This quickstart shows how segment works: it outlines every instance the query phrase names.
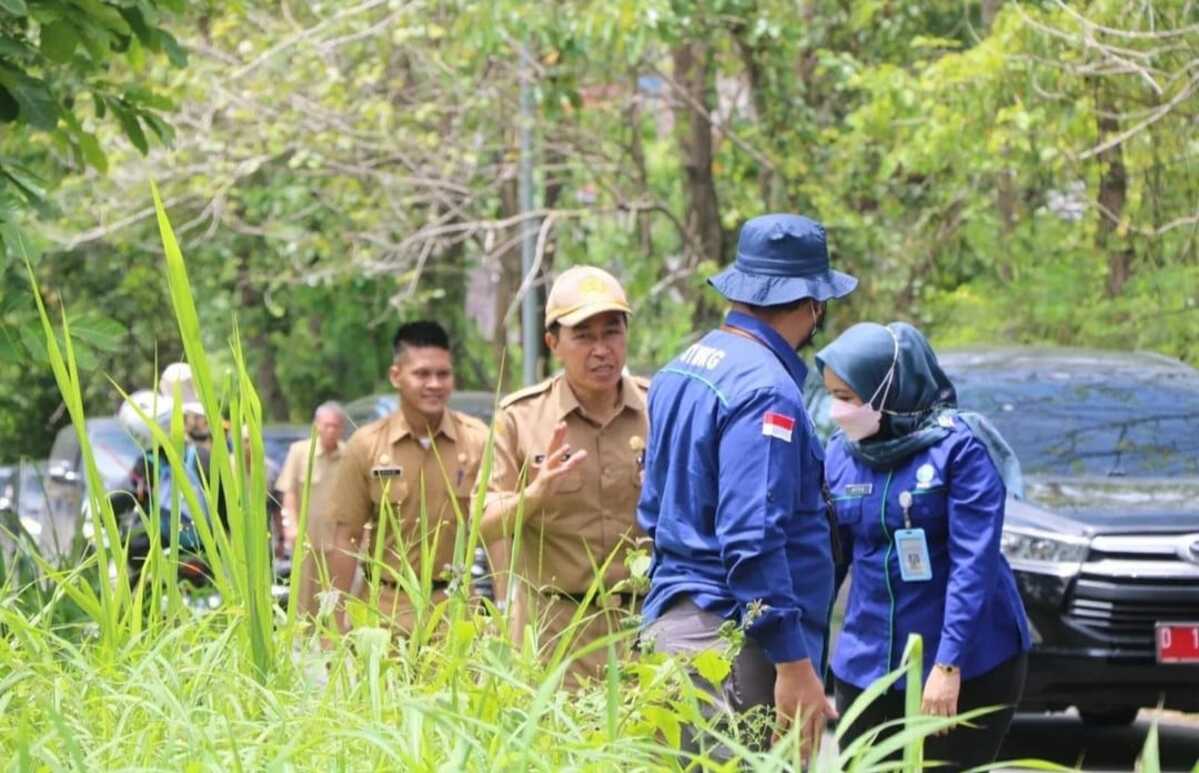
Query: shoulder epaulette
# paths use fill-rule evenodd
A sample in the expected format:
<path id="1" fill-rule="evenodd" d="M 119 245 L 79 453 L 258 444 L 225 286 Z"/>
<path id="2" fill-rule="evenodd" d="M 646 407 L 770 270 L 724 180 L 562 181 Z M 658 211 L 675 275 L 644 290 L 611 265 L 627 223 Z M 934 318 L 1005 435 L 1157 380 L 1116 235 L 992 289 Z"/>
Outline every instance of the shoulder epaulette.
<path id="1" fill-rule="evenodd" d="M 544 393 L 550 389 L 556 377 L 552 377 L 537 384 L 519 390 L 507 396 L 500 402 L 499 407 L 504 409 L 514 404 L 524 400 Z"/>
<path id="2" fill-rule="evenodd" d="M 464 426 L 486 434 L 489 428 L 487 424 L 477 417 L 473 415 L 459 411 L 454 411 L 454 415 L 459 423 Z"/>
<path id="3" fill-rule="evenodd" d="M 370 443 L 374 436 L 383 431 L 391 419 L 393 414 L 388 414 L 357 427 L 346 441 L 347 447 L 351 442 L 364 443 Z"/>

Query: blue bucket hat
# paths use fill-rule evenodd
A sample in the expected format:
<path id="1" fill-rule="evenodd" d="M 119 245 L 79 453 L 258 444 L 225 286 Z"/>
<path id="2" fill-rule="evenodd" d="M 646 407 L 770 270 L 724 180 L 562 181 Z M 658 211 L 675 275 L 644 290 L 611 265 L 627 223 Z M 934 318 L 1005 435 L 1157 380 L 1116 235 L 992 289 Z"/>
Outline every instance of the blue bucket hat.
<path id="1" fill-rule="evenodd" d="M 822 301 L 847 295 L 859 284 L 855 277 L 830 269 L 825 229 L 821 224 L 804 216 L 789 214 L 770 214 L 750 219 L 741 229 L 735 264 L 707 281 L 728 300 L 758 306 L 771 306 L 789 303 L 806 298 Z"/>

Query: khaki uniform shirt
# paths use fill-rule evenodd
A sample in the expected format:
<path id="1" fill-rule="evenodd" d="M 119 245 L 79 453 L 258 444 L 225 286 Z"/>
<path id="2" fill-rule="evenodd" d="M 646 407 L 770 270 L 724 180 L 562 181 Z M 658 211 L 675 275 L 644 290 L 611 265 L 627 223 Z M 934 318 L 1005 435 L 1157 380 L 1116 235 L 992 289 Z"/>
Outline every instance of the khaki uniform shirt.
<path id="1" fill-rule="evenodd" d="M 446 409 L 436 435 L 430 443 L 428 437 L 414 434 L 400 411 L 360 428 L 350 439 L 332 496 L 331 512 L 335 523 L 359 533 L 368 528 L 374 535 L 381 533 L 380 513 L 388 513 L 382 557 L 387 567 L 403 573 L 406 560 L 419 577 L 422 570 L 422 544 L 430 551 L 433 580 L 448 579 L 447 567 L 452 563 L 456 529 L 455 499 L 464 520 L 469 519 L 469 500 L 487 440 L 488 427 L 474 417 Z M 374 556 L 373 537 L 362 542 L 361 549 Z M 389 575 L 385 571 L 379 577 L 387 583 Z"/>
<path id="2" fill-rule="evenodd" d="M 328 527 L 331 494 L 344 455 L 345 443 L 341 441 L 333 452 L 327 452 L 318 441 L 312 462 L 312 473 L 309 491 L 309 531 L 322 536 L 314 537 L 314 541 L 328 538 L 322 535 Z M 287 456 L 276 483 L 276 488 L 283 493 L 295 492 L 298 502 L 302 502 L 305 483 L 304 477 L 307 470 L 310 440 L 298 440 L 290 446 Z M 298 524 L 299 512 L 290 514 Z"/>
<path id="3" fill-rule="evenodd" d="M 493 463 L 487 494 L 489 502 L 521 490 L 522 472 L 529 483 L 536 477 L 556 425 L 563 420 L 567 425 L 566 441 L 573 451 L 586 449 L 588 455 L 579 468 L 560 479 L 543 510 L 524 513 L 520 554 L 513 570 L 540 591 L 555 591 L 574 596 L 585 594 L 595 577 L 593 567 L 601 566 L 615 552 L 603 579 L 607 589 L 629 576 L 624 561 L 625 554 L 643 534 L 636 525 L 635 514 L 641 487 L 641 466 L 648 425 L 645 396 L 649 383 L 643 379 L 624 377 L 621 390 L 622 410 L 603 427 L 587 418 L 564 377 L 560 375 L 505 398 L 496 422 Z"/>

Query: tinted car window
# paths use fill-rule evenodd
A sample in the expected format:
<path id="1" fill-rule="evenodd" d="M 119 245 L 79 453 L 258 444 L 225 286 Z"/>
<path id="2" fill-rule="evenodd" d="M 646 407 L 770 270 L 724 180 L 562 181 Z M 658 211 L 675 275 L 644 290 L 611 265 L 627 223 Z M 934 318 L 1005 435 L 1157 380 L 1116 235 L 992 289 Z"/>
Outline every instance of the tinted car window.
<path id="1" fill-rule="evenodd" d="M 69 424 L 59 430 L 49 457 L 52 468 L 67 469 L 74 469 L 79 459 L 79 446 L 74 427 Z"/>

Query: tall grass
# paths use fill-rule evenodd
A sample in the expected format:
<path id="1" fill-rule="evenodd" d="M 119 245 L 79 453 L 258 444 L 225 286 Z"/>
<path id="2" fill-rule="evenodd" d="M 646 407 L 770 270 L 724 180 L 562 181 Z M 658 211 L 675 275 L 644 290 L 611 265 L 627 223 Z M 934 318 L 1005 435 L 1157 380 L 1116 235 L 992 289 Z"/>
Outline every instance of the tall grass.
<path id="1" fill-rule="evenodd" d="M 468 568 L 478 542 L 483 496 L 474 496 L 468 513 L 455 510 L 454 577 L 447 599 L 434 601 L 430 561 L 396 570 L 384 566 L 380 551 L 387 534 L 396 530 L 395 514 L 385 509 L 379 520 L 369 598 L 376 598 L 383 571 L 418 603 L 413 635 L 395 640 L 368 603 L 355 607 L 358 626 L 343 637 L 326 613 L 310 624 L 296 616 L 296 576 L 286 612 L 273 605 L 260 409 L 238 340 L 231 341 L 232 370 L 217 374 L 205 350 L 183 258 L 155 189 L 155 202 L 166 255 L 167 277 L 179 330 L 214 436 L 211 462 L 198 489 L 175 473 L 169 533 L 163 536 L 157 516 L 144 518 L 154 549 L 137 583 L 130 582 L 121 527 L 102 489 L 87 439 L 78 373 L 65 317 L 61 337 L 34 286 L 53 369 L 87 460 L 89 514 L 97 537 L 88 556 L 74 566 L 57 567 L 25 545 L 42 578 L 0 570 L 0 768 L 7 770 L 640 770 L 793 770 L 799 767 L 799 740 L 794 729 L 768 752 L 753 752 L 719 723 L 707 721 L 689 673 L 693 663 L 655 653 L 618 660 L 632 633 L 619 632 L 591 645 L 609 652 L 605 678 L 576 690 L 562 688 L 575 653 L 568 641 L 545 643 L 534 625 L 516 647 L 503 611 L 471 599 Z M 912 639 L 901 668 L 873 685 L 841 720 L 846 728 L 868 703 L 907 675 L 908 716 L 894 736 L 865 735 L 847 748 L 817 757 L 815 769 L 864 771 L 896 769 L 890 756 L 901 753 L 903 770 L 920 769 L 922 737 L 978 714 L 951 719 L 919 716 L 921 641 Z M 181 501 L 198 515 L 202 502 L 225 502 L 226 528 L 194 519 L 222 605 L 203 615 L 185 603 L 178 578 Z M 683 753 L 681 739 L 686 725 L 696 726 L 734 752 L 731 764 Z M 169 429 L 152 426 L 154 443 L 177 472 L 183 468 L 182 416 L 177 409 Z M 728 672 L 727 653 L 707 653 L 704 667 Z M 308 546 L 301 538 L 292 564 L 299 575 Z M 308 491 L 301 496 L 300 535 L 306 534 Z M 492 442 L 489 437 L 481 476 L 489 478 Z M 86 626 L 65 624 L 82 617 Z"/>

